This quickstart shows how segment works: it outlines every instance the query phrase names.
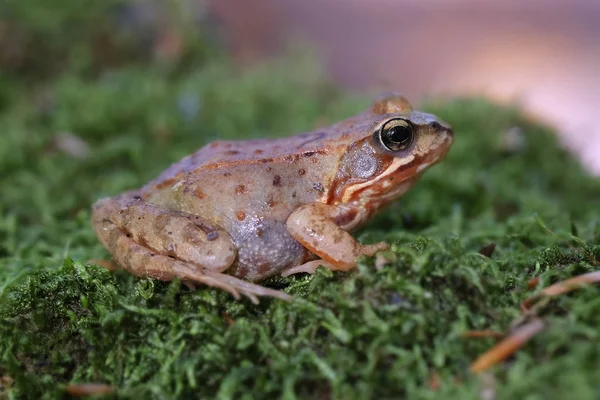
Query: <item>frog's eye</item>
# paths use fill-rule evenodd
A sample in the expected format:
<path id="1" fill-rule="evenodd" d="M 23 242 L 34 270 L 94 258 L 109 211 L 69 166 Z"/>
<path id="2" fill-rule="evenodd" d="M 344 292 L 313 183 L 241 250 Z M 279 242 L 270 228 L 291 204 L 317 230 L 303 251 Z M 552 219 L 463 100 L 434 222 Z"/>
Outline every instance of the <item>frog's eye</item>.
<path id="1" fill-rule="evenodd" d="M 412 124 L 405 120 L 400 118 L 397 118 L 389 120 L 382 125 L 378 132 L 379 140 L 386 149 L 395 152 L 408 148 L 413 143 L 414 136 Z"/>

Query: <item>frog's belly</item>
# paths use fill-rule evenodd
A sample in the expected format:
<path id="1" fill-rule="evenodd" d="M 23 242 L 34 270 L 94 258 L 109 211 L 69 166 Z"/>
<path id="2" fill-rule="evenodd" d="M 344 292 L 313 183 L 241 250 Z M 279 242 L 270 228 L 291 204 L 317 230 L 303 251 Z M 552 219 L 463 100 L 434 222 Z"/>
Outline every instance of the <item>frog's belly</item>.
<path id="1" fill-rule="evenodd" d="M 285 223 L 281 221 L 250 217 L 242 222 L 236 223 L 231 226 L 230 234 L 238 250 L 238 258 L 236 264 L 228 272 L 235 276 L 253 281 L 257 281 L 279 273 L 287 268 L 298 265 L 313 258 L 311 253 L 307 250 L 288 233 Z"/>

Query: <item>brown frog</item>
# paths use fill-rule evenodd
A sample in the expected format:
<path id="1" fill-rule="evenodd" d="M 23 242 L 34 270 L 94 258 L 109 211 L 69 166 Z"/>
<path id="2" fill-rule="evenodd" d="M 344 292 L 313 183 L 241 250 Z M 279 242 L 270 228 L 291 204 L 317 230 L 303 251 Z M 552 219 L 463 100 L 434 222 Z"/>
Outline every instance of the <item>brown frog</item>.
<path id="1" fill-rule="evenodd" d="M 374 214 L 409 190 L 427 168 L 443 159 L 454 141 L 451 127 L 433 115 L 414 110 L 405 98 L 397 94 L 381 96 L 367 111 L 327 128 L 287 138 L 213 142 L 175 164 L 140 189 L 100 200 L 93 206 L 92 223 L 100 240 L 119 265 L 135 275 L 164 280 L 179 278 L 184 282 L 205 284 L 227 290 L 236 298 L 243 294 L 256 303 L 258 295 L 289 299 L 288 294 L 251 283 L 278 274 L 287 275 L 300 272 L 313 272 L 320 265 L 333 270 L 350 270 L 356 266 L 356 258 L 390 248 L 386 243 L 360 245 L 349 233 L 371 219 Z"/>

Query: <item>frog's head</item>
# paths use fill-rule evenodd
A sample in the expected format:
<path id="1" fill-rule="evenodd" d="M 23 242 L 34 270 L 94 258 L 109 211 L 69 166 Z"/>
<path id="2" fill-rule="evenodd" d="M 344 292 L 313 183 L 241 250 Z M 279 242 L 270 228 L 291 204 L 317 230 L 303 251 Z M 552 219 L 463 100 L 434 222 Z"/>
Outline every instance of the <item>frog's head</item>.
<path id="1" fill-rule="evenodd" d="M 347 149 L 340 161 L 340 166 L 335 181 L 335 189 L 332 193 L 334 203 L 344 203 L 359 202 L 371 209 L 375 210 L 401 196 L 415 183 L 425 170 L 443 159 L 452 145 L 454 136 L 451 127 L 445 122 L 433 115 L 414 110 L 407 100 L 399 94 L 393 93 L 378 98 L 364 116 L 370 123 L 363 125 L 365 129 Z"/>

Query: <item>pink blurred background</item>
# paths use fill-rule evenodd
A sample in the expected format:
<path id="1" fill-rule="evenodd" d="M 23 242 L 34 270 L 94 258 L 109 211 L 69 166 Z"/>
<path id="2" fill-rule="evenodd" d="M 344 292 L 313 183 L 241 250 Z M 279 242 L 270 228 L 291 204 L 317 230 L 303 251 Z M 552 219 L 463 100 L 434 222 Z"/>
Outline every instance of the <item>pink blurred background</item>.
<path id="1" fill-rule="evenodd" d="M 484 94 L 499 102 L 518 102 L 531 114 L 551 124 L 558 130 L 565 145 L 580 155 L 585 165 L 594 173 L 600 174 L 600 127 L 596 118 L 600 111 L 600 0 L 581 1 L 535 0 L 527 1 L 435 0 L 209 0 L 208 4 L 211 12 L 221 23 L 240 63 L 244 64 L 281 51 L 291 39 L 301 39 L 316 46 L 332 77 L 340 84 L 357 89 L 381 88 L 401 90 L 415 103 L 427 95 Z"/>

